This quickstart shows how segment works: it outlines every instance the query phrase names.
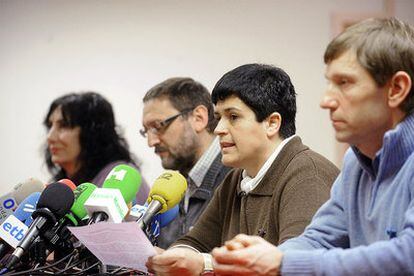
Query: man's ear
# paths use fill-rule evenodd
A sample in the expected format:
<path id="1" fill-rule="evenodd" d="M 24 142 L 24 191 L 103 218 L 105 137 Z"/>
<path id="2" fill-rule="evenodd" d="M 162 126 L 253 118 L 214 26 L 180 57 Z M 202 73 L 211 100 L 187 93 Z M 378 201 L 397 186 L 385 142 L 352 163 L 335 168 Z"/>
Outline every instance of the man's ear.
<path id="1" fill-rule="evenodd" d="M 406 72 L 402 71 L 397 71 L 393 76 L 390 81 L 390 85 L 388 95 L 388 100 L 389 106 L 393 108 L 397 108 L 401 106 L 401 105 L 408 96 L 412 86 L 412 81 L 410 77 Z"/>
<path id="2" fill-rule="evenodd" d="M 271 138 L 272 137 L 279 134 L 280 126 L 281 128 L 282 118 L 279 112 L 272 112 L 274 113 L 270 114 L 266 120 L 265 126 L 266 130 L 267 136 Z"/>
<path id="3" fill-rule="evenodd" d="M 192 112 L 192 115 L 191 122 L 194 130 L 198 133 L 202 131 L 207 128 L 208 122 L 208 108 L 203 105 L 198 105 L 197 108 L 196 106 Z"/>

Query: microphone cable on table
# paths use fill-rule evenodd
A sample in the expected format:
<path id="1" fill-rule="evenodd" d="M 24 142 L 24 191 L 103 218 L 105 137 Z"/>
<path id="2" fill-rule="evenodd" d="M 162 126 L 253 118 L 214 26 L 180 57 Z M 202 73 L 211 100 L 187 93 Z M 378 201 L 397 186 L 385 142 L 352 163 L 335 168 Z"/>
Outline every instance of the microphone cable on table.
<path id="1" fill-rule="evenodd" d="M 69 254 L 66 256 L 65 256 L 59 260 L 47 265 L 43 266 L 28 270 L 16 272 L 9 274 L 6 275 L 10 276 L 25 275 L 34 273 L 35 272 L 39 271 L 39 273 L 44 273 L 42 274 L 48 273 L 44 271 L 40 272 L 42 270 L 48 269 L 53 267 L 61 263 L 67 259 L 73 257 L 77 252 L 77 250 L 75 250 Z"/>
<path id="2" fill-rule="evenodd" d="M 56 272 L 55 271 L 55 275 L 64 274 L 62 273 L 66 272 L 75 267 L 83 262 L 87 261 L 87 260 L 95 258 L 95 257 L 91 255 L 92 256 L 89 256 L 83 259 L 81 259 L 75 262 L 71 265 L 66 267 L 63 269 Z M 72 272 L 71 274 L 73 274 Z"/>
<path id="3" fill-rule="evenodd" d="M 99 261 L 94 264 L 90 266 L 89 267 L 82 270 L 78 272 L 71 274 L 74 275 L 81 275 L 88 271 L 89 270 L 99 265 L 100 263 L 100 261 Z"/>

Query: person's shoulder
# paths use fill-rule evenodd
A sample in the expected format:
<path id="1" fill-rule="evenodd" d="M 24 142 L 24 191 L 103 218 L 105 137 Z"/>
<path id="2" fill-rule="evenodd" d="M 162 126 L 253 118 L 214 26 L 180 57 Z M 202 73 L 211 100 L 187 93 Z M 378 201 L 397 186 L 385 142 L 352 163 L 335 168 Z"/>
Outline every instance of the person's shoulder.
<path id="1" fill-rule="evenodd" d="M 290 146 L 291 150 L 294 151 L 293 156 L 291 160 L 289 165 L 294 167 L 296 166 L 302 170 L 306 168 L 309 170 L 313 170 L 318 171 L 321 169 L 326 171 L 327 170 L 337 174 L 339 173 L 339 170 L 335 164 L 319 153 L 311 149 L 307 146 L 303 144 L 299 137 L 296 137 L 299 139 L 291 140 L 292 144 Z M 286 144 L 289 145 L 290 143 Z"/>
<path id="2" fill-rule="evenodd" d="M 413 179 L 414 177 L 414 152 L 410 154 L 410 155 L 405 161 L 401 167 L 399 171 L 400 177 L 404 178 L 405 179 Z M 412 182 L 413 184 L 413 189 L 414 187 L 414 182 L 409 181 L 411 185 Z"/>
<path id="3" fill-rule="evenodd" d="M 296 186 L 302 183 L 306 183 L 306 185 L 311 185 L 313 184 L 322 187 L 329 188 L 338 176 L 340 171 L 333 163 L 323 156 L 304 145 L 299 137 L 295 137 L 286 144 L 283 152 L 281 152 L 284 156 L 276 159 L 274 164 L 271 166 L 276 170 L 273 174 L 280 182 L 290 186 L 291 185 Z M 285 163 L 281 165 L 280 161 Z"/>
<path id="4" fill-rule="evenodd" d="M 236 189 L 237 185 L 240 181 L 242 177 L 242 169 L 236 168 L 232 169 L 232 168 L 225 167 L 229 169 L 226 173 L 223 179 L 216 189 L 219 189 L 221 191 L 231 191 Z"/>

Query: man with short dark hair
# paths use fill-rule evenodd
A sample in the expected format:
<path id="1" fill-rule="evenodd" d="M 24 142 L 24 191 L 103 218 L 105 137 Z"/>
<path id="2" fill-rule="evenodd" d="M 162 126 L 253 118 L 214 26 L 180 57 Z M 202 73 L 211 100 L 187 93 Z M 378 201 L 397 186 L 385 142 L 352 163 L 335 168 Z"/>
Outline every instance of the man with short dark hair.
<path id="1" fill-rule="evenodd" d="M 215 105 L 215 113 L 218 123 L 214 131 L 220 140 L 223 164 L 237 169 L 231 171 L 216 191 L 210 203 L 190 232 L 181 238 L 163 253 L 149 259 L 148 266 L 153 272 L 177 275 L 197 275 L 211 271 L 211 255 L 208 254 L 213 248 L 240 233 L 259 235 L 276 245 L 300 234 L 311 219 L 314 213 L 329 197 L 329 190 L 339 171 L 331 162 L 302 144 L 301 139 L 295 135 L 296 94 L 289 77 L 282 69 L 268 65 L 256 64 L 248 64 L 236 68 L 223 76 L 218 82 L 212 92 L 212 99 Z"/>
<path id="2" fill-rule="evenodd" d="M 153 87 L 148 91 L 143 99 L 144 104 L 143 117 L 143 129 L 139 132 L 148 139 L 148 145 L 154 148 L 156 154 L 160 156 L 163 168 L 177 170 L 187 177 L 188 187 L 185 197 L 180 204 L 179 215 L 172 223 L 161 229 L 158 239 L 158 246 L 165 249 L 178 238 L 188 232 L 206 207 L 212 196 L 216 187 L 221 183 L 229 169 L 222 164 L 219 144 L 213 133 L 216 122 L 213 113 L 213 107 L 210 94 L 204 86 L 190 78 L 170 78 Z"/>
<path id="3" fill-rule="evenodd" d="M 414 28 L 396 19 L 368 19 L 348 28 L 328 45 L 324 58 L 327 65 L 326 72 L 328 88 L 321 102 L 321 107 L 329 110 L 337 140 L 352 145 L 345 155 L 343 169 L 333 186 L 330 200 L 319 209 L 311 223 L 299 237 L 290 240 L 277 247 L 258 237 L 240 235 L 213 252 L 216 262 L 215 271 L 221 275 L 232 274 L 255 275 L 259 273 L 273 275 L 414 275 L 414 114 Z"/>

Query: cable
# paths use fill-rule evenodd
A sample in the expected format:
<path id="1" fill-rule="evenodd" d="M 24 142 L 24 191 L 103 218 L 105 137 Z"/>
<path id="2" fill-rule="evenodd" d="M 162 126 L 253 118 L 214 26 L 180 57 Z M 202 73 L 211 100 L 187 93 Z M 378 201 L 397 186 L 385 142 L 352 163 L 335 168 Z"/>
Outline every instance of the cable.
<path id="1" fill-rule="evenodd" d="M 74 255 L 73 255 L 66 264 L 65 267 L 65 269 L 70 265 L 74 257 Z M 59 269 L 56 270 L 59 271 Z"/>
<path id="2" fill-rule="evenodd" d="M 53 267 L 62 262 L 68 258 L 76 253 L 76 250 L 75 250 L 71 252 L 71 253 L 57 261 L 48 265 L 40 267 L 38 267 L 34 269 L 27 270 L 13 273 L 9 274 L 6 275 L 10 276 L 23 275 L 35 272 Z M 44 272 L 43 273 L 44 275 Z"/>
<path id="3" fill-rule="evenodd" d="M 140 271 L 132 269 L 127 269 L 127 270 L 117 274 L 115 275 L 150 275 L 150 274 Z"/>
<path id="4" fill-rule="evenodd" d="M 132 272 L 132 275 L 149 275 L 149 274 L 144 272 L 133 269 L 129 269 L 125 267 L 120 267 L 110 272 L 109 275 L 122 275 L 126 274 L 131 275 Z M 125 271 L 120 271 L 123 270 Z"/>
<path id="5" fill-rule="evenodd" d="M 57 271 L 55 274 L 61 274 L 67 271 L 83 262 L 93 257 L 94 256 L 89 256 L 84 259 L 80 260 L 77 260 L 79 261 L 73 263 L 71 266 L 65 268 L 65 269 Z"/>
<path id="6" fill-rule="evenodd" d="M 81 275 L 87 271 L 99 265 L 100 263 L 100 261 L 97 262 L 91 266 L 78 272 L 71 274 L 74 275 Z"/>
<path id="7" fill-rule="evenodd" d="M 110 275 L 114 275 L 123 269 L 124 269 L 124 267 L 120 267 L 114 270 L 115 271 L 110 272 Z"/>

